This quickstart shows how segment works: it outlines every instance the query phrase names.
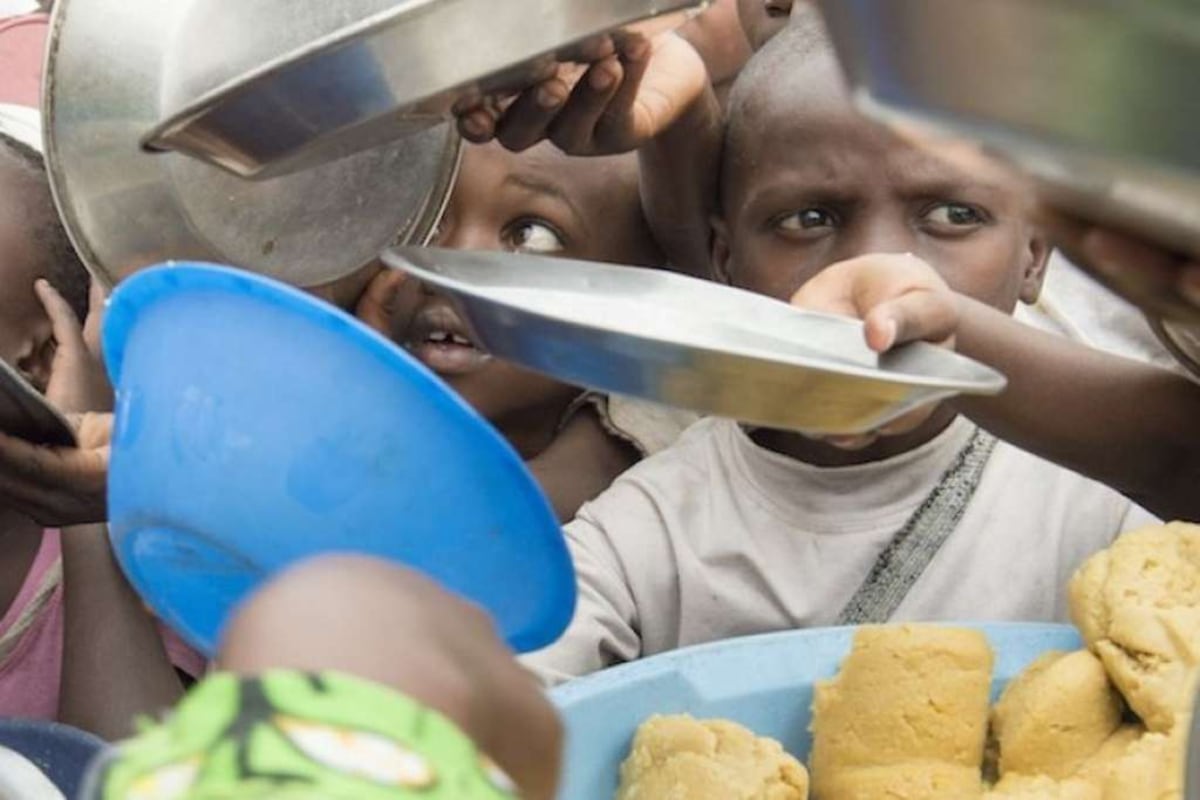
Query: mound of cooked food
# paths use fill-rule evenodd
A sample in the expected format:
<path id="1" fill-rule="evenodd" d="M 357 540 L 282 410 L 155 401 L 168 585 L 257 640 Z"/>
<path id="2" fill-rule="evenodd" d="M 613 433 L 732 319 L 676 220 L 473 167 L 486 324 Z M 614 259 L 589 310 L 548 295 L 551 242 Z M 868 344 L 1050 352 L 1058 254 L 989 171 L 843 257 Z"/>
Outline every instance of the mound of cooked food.
<path id="1" fill-rule="evenodd" d="M 819 800 L 1182 800 L 1187 736 L 1200 672 L 1200 526 L 1175 523 L 1130 533 L 1085 563 L 1068 586 L 1071 610 L 1088 650 L 1045 653 L 1012 680 L 989 710 L 994 655 L 979 631 L 932 625 L 873 626 L 860 628 L 836 678 L 815 685 L 812 712 L 812 795 Z M 640 728 L 623 769 L 619 800 L 798 800 L 808 797 L 808 774 L 779 744 L 727 721 L 697 721 L 689 717 L 656 717 Z"/>
<path id="2" fill-rule="evenodd" d="M 808 773 L 799 761 L 785 752 L 779 742 L 757 736 L 742 726 L 724 720 L 700 721 L 687 716 L 653 717 L 641 727 L 635 737 L 631 754 L 622 767 L 618 800 L 806 800 L 808 796 Z"/>
<path id="3" fill-rule="evenodd" d="M 1099 656 L 1115 686 L 1151 732 L 1170 733 L 1178 715 L 1191 712 L 1200 661 L 1200 526 L 1175 523 L 1137 531 L 1123 536 L 1110 548 L 1092 557 L 1078 572 L 1068 587 L 1073 618 L 1090 649 Z"/>

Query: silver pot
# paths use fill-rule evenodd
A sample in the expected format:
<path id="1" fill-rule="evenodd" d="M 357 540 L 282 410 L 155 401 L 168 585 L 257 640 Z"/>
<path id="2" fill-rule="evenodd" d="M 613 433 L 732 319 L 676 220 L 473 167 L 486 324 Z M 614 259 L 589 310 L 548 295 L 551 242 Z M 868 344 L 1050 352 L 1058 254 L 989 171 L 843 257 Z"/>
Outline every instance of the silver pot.
<path id="1" fill-rule="evenodd" d="M 294 0 L 192 0 L 183 30 L 205 30 L 221 45 L 208 50 L 180 46 L 169 63 L 163 107 L 164 118 L 145 138 L 148 148 L 182 151 L 246 177 L 261 178 L 320 165 L 441 123 L 462 98 L 523 87 L 558 60 L 571 60 L 580 44 L 634 21 L 701 4 L 703 0 L 344 0 L 298 3 Z M 277 28 L 286 20 L 288 39 L 281 43 Z"/>
<path id="2" fill-rule="evenodd" d="M 219 27 L 196 25 L 194 8 L 204 4 L 186 0 L 59 0 L 54 13 L 44 89 L 45 141 L 48 168 L 59 209 L 76 246 L 88 267 L 109 285 L 141 267 L 169 260 L 213 261 L 246 268 L 304 286 L 320 285 L 356 271 L 392 242 L 423 243 L 435 225 L 454 177 L 459 141 L 449 126 L 442 125 L 307 172 L 252 184 L 190 157 L 145 153 L 139 139 L 163 115 L 163 103 L 174 94 L 168 82 L 188 57 L 224 57 L 224 34 Z M 313 28 L 343 21 L 317 12 L 323 4 L 277 19 L 270 32 L 281 53 L 314 34 Z M 379 8 L 391 0 L 374 0 Z"/>

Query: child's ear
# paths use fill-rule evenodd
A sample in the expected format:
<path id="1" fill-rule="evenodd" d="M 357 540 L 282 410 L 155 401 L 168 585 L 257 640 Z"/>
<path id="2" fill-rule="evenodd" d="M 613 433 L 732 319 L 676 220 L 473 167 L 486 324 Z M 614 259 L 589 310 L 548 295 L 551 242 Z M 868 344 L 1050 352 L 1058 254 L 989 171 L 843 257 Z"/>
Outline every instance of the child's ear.
<path id="1" fill-rule="evenodd" d="M 721 218 L 715 215 L 710 218 L 711 236 L 711 250 L 710 267 L 712 274 L 712 279 L 716 282 L 732 286 L 731 267 L 731 251 L 729 243 L 727 223 Z"/>
<path id="2" fill-rule="evenodd" d="M 1040 297 L 1046 276 L 1049 261 L 1053 248 L 1048 239 L 1040 230 L 1034 229 L 1031 233 L 1028 243 L 1019 296 L 1023 303 L 1031 305 L 1037 303 Z"/>

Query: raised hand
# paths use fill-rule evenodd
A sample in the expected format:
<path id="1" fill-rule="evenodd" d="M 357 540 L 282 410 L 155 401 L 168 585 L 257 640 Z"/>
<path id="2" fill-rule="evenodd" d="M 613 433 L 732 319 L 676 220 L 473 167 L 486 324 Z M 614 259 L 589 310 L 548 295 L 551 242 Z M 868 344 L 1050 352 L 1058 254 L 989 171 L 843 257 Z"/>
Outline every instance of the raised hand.
<path id="1" fill-rule="evenodd" d="M 471 142 L 482 143 L 495 139 L 513 151 L 526 150 L 547 138 L 570 155 L 609 155 L 638 149 L 675 122 L 705 92 L 710 80 L 702 58 L 692 46 L 672 32 L 653 36 L 638 32 L 623 32 L 592 44 L 587 55 L 594 62 L 587 66 L 561 65 L 546 79 L 513 98 L 478 98 L 457 108 L 460 132 Z"/>

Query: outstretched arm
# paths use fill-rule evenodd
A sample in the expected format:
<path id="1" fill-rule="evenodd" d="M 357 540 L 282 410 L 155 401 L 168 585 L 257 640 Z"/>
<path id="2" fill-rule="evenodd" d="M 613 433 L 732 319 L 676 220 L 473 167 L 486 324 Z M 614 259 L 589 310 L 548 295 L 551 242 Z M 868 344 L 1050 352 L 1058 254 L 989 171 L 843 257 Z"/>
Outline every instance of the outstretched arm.
<path id="1" fill-rule="evenodd" d="M 997 398 L 959 398 L 955 406 L 985 428 L 1020 447 L 1107 484 L 1163 519 L 1200 519 L 1200 400 L 1200 385 L 1158 367 L 1100 352 L 1025 326 L 991 308 L 964 298 L 958 341 L 960 351 L 1004 372 L 1009 377 L 1009 389 Z"/>
<path id="2" fill-rule="evenodd" d="M 62 533 L 65 634 L 59 716 L 63 721 L 110 739 L 131 733 L 135 716 L 156 712 L 173 704 L 182 693 L 182 686 L 168 657 L 154 621 L 126 581 L 113 558 L 104 524 L 67 527 Z M 94 287 L 88 320 L 83 328 L 58 291 L 43 281 L 35 288 L 51 321 L 57 346 L 46 396 L 64 412 L 88 412 L 111 408 L 111 394 L 100 363 L 98 338 L 104 303 L 103 295 Z M 69 499 L 73 493 L 70 482 L 54 482 L 51 473 L 43 474 L 50 487 Z M 107 441 L 88 441 L 80 430 L 81 443 L 98 451 Z M 47 513 L 68 518 L 76 513 L 57 513 L 52 502 Z"/>
<path id="3" fill-rule="evenodd" d="M 951 291 L 930 265 L 910 256 L 884 254 L 867 256 L 832 266 L 800 290 L 793 302 L 804 307 L 864 318 L 868 344 L 880 353 L 900 343 L 921 340 L 942 342 L 1007 374 L 1009 388 L 996 398 L 961 397 L 953 402 L 962 412 L 997 435 L 1033 453 L 1113 487 L 1162 518 L 1200 519 L 1200 496 L 1194 489 L 1200 479 L 1200 386 L 1168 371 L 1097 351 L 1028 327 L 996 310 Z"/>

